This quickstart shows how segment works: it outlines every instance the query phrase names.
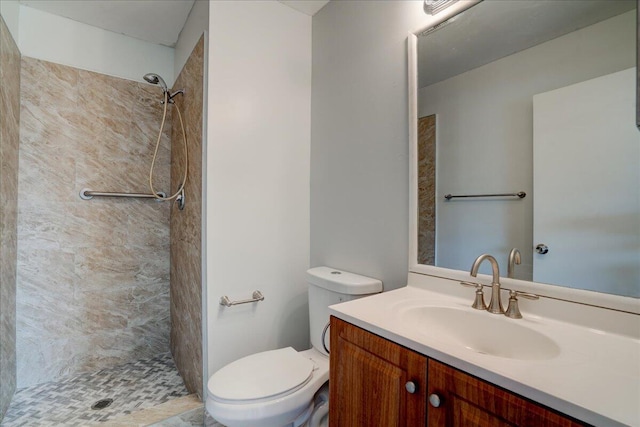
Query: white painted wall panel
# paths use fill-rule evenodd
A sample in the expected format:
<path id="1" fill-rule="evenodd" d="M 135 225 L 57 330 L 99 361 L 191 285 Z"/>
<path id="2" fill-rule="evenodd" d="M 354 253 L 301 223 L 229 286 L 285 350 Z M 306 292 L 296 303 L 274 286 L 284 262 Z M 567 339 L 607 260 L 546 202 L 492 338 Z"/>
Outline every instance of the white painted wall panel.
<path id="1" fill-rule="evenodd" d="M 209 2 L 205 0 L 196 0 L 191 10 L 174 48 L 174 74 L 177 78 L 184 65 L 188 59 L 193 49 L 203 33 L 208 29 L 209 19 Z"/>
<path id="2" fill-rule="evenodd" d="M 20 6 L 18 0 L 2 0 L 0 3 L 0 14 L 5 22 L 6 25 L 14 40 L 19 48 L 19 20 Z"/>
<path id="3" fill-rule="evenodd" d="M 386 291 L 406 285 L 408 262 L 409 151 L 406 42 L 408 32 L 425 25 L 433 18 L 423 13 L 423 1 L 331 1 L 313 17 L 312 161 L 311 172 L 311 266 L 326 265 L 381 279 Z"/>
<path id="4" fill-rule="evenodd" d="M 536 192 L 536 202 L 534 208 L 534 244 L 544 243 L 550 247 L 547 254 L 534 254 L 534 281 L 545 283 L 560 283 L 572 287 L 635 297 L 640 297 L 640 195 L 640 133 L 635 125 L 635 97 L 636 67 L 534 96 L 534 184 Z"/>
<path id="5" fill-rule="evenodd" d="M 142 81 L 142 76 L 150 71 L 160 74 L 171 87 L 174 80 L 174 48 L 157 45 L 119 34 L 104 30 L 21 5 L 20 10 L 19 46 L 22 55 L 82 69 L 136 81 Z"/>
<path id="6" fill-rule="evenodd" d="M 232 360 L 256 352 L 286 346 L 302 349 L 309 348 L 307 290 L 304 273 L 309 266 L 309 177 L 311 70 L 311 18 L 277 2 L 246 1 L 236 2 L 210 2 L 209 39 L 206 234 L 208 325 L 208 363 L 209 375 Z M 256 288 L 264 293 L 265 301 L 223 309 L 218 302 L 221 295 L 228 295 L 233 299 L 250 297 Z"/>

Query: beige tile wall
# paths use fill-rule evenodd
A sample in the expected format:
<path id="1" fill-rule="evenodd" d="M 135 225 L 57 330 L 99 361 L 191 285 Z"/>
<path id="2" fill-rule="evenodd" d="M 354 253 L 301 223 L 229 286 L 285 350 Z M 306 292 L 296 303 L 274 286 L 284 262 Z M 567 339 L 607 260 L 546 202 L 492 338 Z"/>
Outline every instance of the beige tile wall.
<path id="1" fill-rule="evenodd" d="M 176 97 L 176 105 L 182 111 L 188 142 L 189 173 L 187 183 L 185 187 L 186 201 L 185 209 L 181 211 L 174 205 L 171 212 L 171 350 L 175 361 L 189 391 L 202 396 L 202 316 L 201 235 L 202 187 L 202 134 L 204 37 L 200 38 L 174 85 L 174 89 L 186 89 L 186 95 Z M 176 189 L 181 181 L 184 169 L 184 154 L 181 130 L 177 114 L 173 114 L 172 150 L 172 189 Z"/>
<path id="2" fill-rule="evenodd" d="M 16 385 L 16 287 L 17 231 L 18 169 L 20 102 L 20 53 L 2 17 L 0 17 L 0 186 L 0 351 L 0 420 L 2 420 L 12 398 Z"/>
<path id="3" fill-rule="evenodd" d="M 22 387 L 81 372 L 90 371 L 167 351 L 169 346 L 169 204 L 148 200 L 99 198 L 87 201 L 78 198 L 80 190 L 87 187 L 99 191 L 148 192 L 148 170 L 162 115 L 161 92 L 158 87 L 99 74 L 30 58 L 22 58 L 18 225 L 17 299 L 17 326 L 18 386 Z M 156 173 L 157 189 L 169 192 L 171 122 L 170 117 L 163 136 Z"/>
<path id="4" fill-rule="evenodd" d="M 436 115 L 425 116 L 418 119 L 418 206 L 419 211 L 418 220 L 418 264 L 435 265 L 436 207 L 435 196 L 436 146 Z"/>

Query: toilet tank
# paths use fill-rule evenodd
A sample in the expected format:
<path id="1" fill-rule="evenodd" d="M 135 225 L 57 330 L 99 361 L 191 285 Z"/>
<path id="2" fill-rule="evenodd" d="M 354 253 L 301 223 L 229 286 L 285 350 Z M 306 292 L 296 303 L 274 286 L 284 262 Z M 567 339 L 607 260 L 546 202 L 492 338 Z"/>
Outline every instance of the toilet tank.
<path id="1" fill-rule="evenodd" d="M 323 266 L 312 268 L 307 271 L 309 307 L 310 332 L 312 347 L 328 356 L 329 340 L 329 332 L 324 333 L 330 318 L 328 306 L 382 292 L 383 285 L 380 280 Z"/>

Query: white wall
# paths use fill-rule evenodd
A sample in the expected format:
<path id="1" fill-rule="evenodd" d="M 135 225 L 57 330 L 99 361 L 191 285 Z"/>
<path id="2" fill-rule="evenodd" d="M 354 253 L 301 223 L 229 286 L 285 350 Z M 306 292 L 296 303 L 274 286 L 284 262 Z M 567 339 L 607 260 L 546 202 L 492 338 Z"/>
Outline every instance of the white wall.
<path id="1" fill-rule="evenodd" d="M 208 30 L 209 18 L 209 2 L 206 0 L 196 0 L 190 12 L 183 28 L 176 43 L 174 50 L 174 76 L 177 79 L 181 70 L 188 59 L 193 49 L 203 33 Z"/>
<path id="2" fill-rule="evenodd" d="M 547 255 L 534 255 L 534 278 L 537 283 L 561 283 L 567 286 L 640 298 L 640 134 L 635 124 L 636 101 L 636 67 L 625 70 L 533 96 L 533 109 L 534 142 L 533 147 L 534 183 L 536 194 L 534 209 L 534 241 L 547 243 L 551 249 Z"/>
<path id="3" fill-rule="evenodd" d="M 19 48 L 19 22 L 20 6 L 18 0 L 0 0 L 0 14 L 5 22 L 14 40 Z"/>
<path id="4" fill-rule="evenodd" d="M 326 265 L 381 279 L 386 290 L 406 285 L 408 266 L 409 168 L 406 34 L 427 24 L 430 19 L 423 11 L 423 1 L 331 1 L 313 17 L 313 52 L 311 182 L 311 266 Z"/>
<path id="5" fill-rule="evenodd" d="M 419 90 L 419 117 L 437 113 L 437 255 L 437 266 L 467 271 L 479 253 L 492 253 L 501 263 L 506 262 L 511 247 L 520 248 L 524 263 L 516 269 L 517 278 L 532 280 L 533 240 L 533 95 L 632 67 L 635 63 L 635 10 L 547 42 Z M 442 196 L 447 193 L 458 194 L 507 193 L 525 190 L 527 197 L 521 200 L 487 200 L 468 202 L 444 202 Z"/>
<path id="6" fill-rule="evenodd" d="M 277 2 L 245 1 L 218 1 L 210 3 L 208 66 L 208 101 L 206 230 L 208 358 L 209 375 L 232 360 L 256 352 L 286 346 L 302 349 L 309 347 L 306 270 L 309 266 L 309 162 L 311 74 L 311 18 Z M 255 289 L 263 291 L 266 301 L 223 309 L 218 302 L 221 296 L 228 295 L 233 299 L 249 298 Z"/>
<path id="7" fill-rule="evenodd" d="M 100 73 L 132 80 L 141 81 L 144 74 L 151 72 L 159 73 L 170 87 L 174 80 L 174 65 L 173 48 L 157 45 L 81 23 L 32 8 L 20 4 L 19 21 L 19 45 L 22 55 Z"/>

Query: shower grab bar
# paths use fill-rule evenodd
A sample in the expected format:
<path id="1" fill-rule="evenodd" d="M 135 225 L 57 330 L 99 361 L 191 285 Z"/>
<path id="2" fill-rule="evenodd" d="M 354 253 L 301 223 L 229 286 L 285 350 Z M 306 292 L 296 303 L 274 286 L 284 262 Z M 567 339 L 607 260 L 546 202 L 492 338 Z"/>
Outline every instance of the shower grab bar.
<path id="1" fill-rule="evenodd" d="M 262 293 L 258 290 L 257 290 L 252 293 L 252 298 L 243 300 L 233 301 L 226 295 L 221 297 L 219 303 L 224 306 L 229 307 L 236 305 L 256 302 L 263 301 L 264 297 Z"/>
<path id="2" fill-rule="evenodd" d="M 150 198 L 157 199 L 157 197 L 152 194 L 148 193 L 135 193 L 113 192 L 103 192 L 93 191 L 89 189 L 82 189 L 79 194 L 80 198 L 84 200 L 89 200 L 95 197 L 114 197 L 137 198 Z M 163 192 L 156 193 L 162 198 L 166 197 L 166 194 Z"/>
<path id="3" fill-rule="evenodd" d="M 454 195 L 448 194 L 444 196 L 445 199 L 450 200 L 453 198 L 469 198 L 492 197 L 517 197 L 521 199 L 526 197 L 526 193 L 521 191 L 521 192 L 514 193 L 492 194 L 465 195 Z"/>

